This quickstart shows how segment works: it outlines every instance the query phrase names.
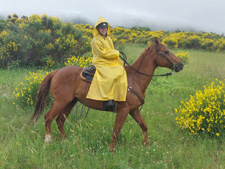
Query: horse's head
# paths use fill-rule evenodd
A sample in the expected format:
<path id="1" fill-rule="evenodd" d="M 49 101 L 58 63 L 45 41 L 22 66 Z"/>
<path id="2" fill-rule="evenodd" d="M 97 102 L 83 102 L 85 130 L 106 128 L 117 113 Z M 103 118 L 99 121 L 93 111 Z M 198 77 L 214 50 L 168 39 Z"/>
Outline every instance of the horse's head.
<path id="1" fill-rule="evenodd" d="M 169 68 L 176 72 L 178 72 L 182 70 L 184 66 L 184 65 L 180 59 L 176 56 L 164 45 L 159 42 L 158 38 L 155 38 L 155 46 L 154 44 L 155 50 L 154 48 L 155 54 L 155 62 L 156 66 L 165 67 Z"/>

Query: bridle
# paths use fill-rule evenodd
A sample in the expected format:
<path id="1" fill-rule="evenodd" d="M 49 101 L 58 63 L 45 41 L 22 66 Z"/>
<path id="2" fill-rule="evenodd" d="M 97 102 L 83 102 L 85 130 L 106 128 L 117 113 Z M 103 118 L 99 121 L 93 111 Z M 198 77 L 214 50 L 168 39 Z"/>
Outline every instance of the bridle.
<path id="1" fill-rule="evenodd" d="M 175 64 L 174 64 L 170 61 L 166 55 L 163 55 L 165 54 L 160 51 L 160 49 L 164 46 L 161 45 L 158 49 L 156 45 L 155 44 L 155 48 L 157 52 L 157 55 L 156 60 L 154 60 L 156 67 L 158 67 L 157 61 L 158 59 L 158 55 L 159 55 L 168 61 L 172 66 L 172 70 L 176 69 L 175 68 Z M 169 53 L 167 50 L 168 54 L 169 54 Z"/>
<path id="2" fill-rule="evenodd" d="M 122 56 L 121 58 L 121 56 L 119 57 L 123 60 L 124 64 L 125 64 L 133 70 L 142 75 L 147 76 L 167 76 L 167 77 L 174 74 L 172 73 L 174 72 L 158 75 L 152 75 L 141 72 L 135 69 L 126 61 L 127 59 L 127 58 L 126 54 L 120 51 L 120 53 Z M 154 61 L 154 62 L 157 68 L 158 66 L 157 62 L 158 58 L 158 54 L 159 55 L 168 61 L 172 66 L 172 67 L 173 72 L 175 69 L 175 65 L 163 54 L 160 50 L 163 46 L 161 45 L 158 49 L 156 45 L 155 44 L 155 48 L 157 52 L 157 56 L 155 60 Z"/>

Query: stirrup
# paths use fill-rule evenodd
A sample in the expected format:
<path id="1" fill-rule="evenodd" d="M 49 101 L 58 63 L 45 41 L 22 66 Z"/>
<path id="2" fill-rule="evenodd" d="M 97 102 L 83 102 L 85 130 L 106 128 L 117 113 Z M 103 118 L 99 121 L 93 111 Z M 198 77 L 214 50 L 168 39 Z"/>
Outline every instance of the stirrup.
<path id="1" fill-rule="evenodd" d="M 116 107 L 116 104 L 114 100 L 110 100 L 108 101 L 104 101 L 103 108 L 103 110 L 108 111 L 115 111 Z"/>

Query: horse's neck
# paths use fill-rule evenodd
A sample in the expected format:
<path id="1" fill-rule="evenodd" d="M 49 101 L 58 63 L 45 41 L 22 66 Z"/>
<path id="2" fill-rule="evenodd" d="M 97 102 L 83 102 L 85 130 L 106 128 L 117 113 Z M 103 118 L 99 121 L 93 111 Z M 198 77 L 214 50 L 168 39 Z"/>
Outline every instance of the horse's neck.
<path id="1" fill-rule="evenodd" d="M 152 75 L 153 75 L 156 68 L 156 66 L 154 62 L 154 59 L 152 55 L 152 49 L 149 48 L 145 50 L 135 62 L 132 66 L 134 69 L 145 74 Z M 140 91 L 144 93 L 150 82 L 152 78 L 152 76 L 149 76 L 143 75 L 137 72 L 133 71 L 132 72 L 132 81 L 136 83 L 134 84 L 138 84 L 135 86 L 138 87 Z"/>

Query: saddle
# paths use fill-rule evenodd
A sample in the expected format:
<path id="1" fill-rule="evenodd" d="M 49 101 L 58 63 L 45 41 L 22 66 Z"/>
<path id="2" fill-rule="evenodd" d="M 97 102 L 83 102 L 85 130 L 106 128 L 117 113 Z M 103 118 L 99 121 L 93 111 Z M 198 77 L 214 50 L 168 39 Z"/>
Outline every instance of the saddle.
<path id="1" fill-rule="evenodd" d="M 92 64 L 91 63 L 91 67 L 85 67 L 82 71 L 80 75 L 81 78 L 86 81 L 91 82 L 92 82 L 93 78 L 94 75 L 96 71 L 96 67 Z"/>

